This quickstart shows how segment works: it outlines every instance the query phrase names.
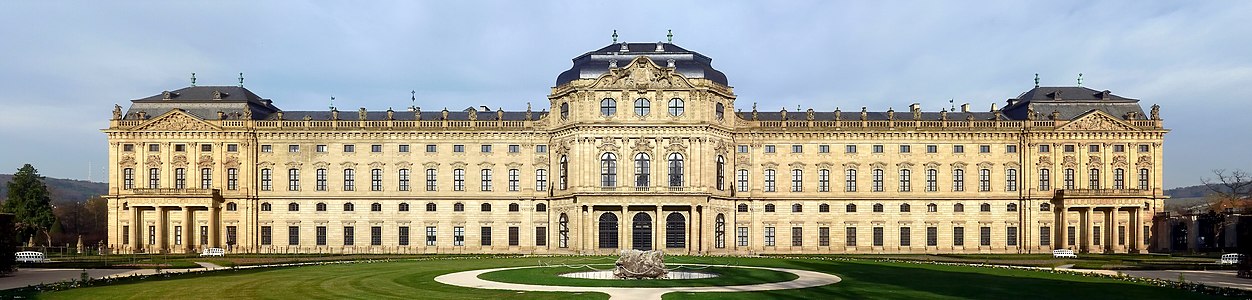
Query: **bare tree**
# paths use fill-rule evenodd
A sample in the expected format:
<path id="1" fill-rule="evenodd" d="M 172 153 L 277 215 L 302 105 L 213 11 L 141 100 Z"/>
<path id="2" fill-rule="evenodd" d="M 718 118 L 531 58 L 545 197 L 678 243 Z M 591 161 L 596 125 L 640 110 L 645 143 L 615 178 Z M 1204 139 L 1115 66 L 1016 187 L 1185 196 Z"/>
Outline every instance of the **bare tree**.
<path id="1" fill-rule="evenodd" d="M 1235 226 L 1240 218 L 1231 216 L 1236 213 L 1247 213 L 1252 211 L 1252 175 L 1242 170 L 1228 171 L 1224 169 L 1217 169 L 1212 171 L 1217 178 L 1203 178 L 1202 181 L 1212 192 L 1209 197 L 1210 214 L 1219 216 L 1213 224 L 1216 237 L 1222 237 L 1227 226 Z M 1236 247 L 1243 256 L 1239 263 L 1237 276 L 1243 278 L 1252 278 L 1252 252 L 1252 233 L 1247 230 L 1236 230 Z"/>

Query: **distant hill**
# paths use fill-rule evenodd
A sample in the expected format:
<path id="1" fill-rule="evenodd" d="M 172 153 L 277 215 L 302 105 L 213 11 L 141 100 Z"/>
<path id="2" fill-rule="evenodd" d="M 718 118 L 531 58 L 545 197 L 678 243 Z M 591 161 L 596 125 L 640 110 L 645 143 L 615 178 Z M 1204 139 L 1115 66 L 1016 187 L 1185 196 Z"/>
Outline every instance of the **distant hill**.
<path id="1" fill-rule="evenodd" d="M 44 181 L 51 193 L 53 202 L 71 202 L 76 203 L 83 202 L 90 198 L 101 195 L 106 194 L 108 185 L 107 183 L 94 182 L 79 180 L 44 177 Z M 0 200 L 7 198 L 8 190 L 8 182 L 12 181 L 13 174 L 0 174 Z"/>
<path id="2" fill-rule="evenodd" d="M 1170 211 L 1188 208 L 1198 205 L 1205 204 L 1210 200 L 1205 198 L 1213 193 L 1213 189 L 1202 184 L 1200 185 L 1181 187 L 1165 190 L 1164 194 L 1172 198 L 1165 201 L 1166 209 Z M 1211 185 L 1212 188 L 1229 191 L 1229 189 L 1220 185 Z"/>

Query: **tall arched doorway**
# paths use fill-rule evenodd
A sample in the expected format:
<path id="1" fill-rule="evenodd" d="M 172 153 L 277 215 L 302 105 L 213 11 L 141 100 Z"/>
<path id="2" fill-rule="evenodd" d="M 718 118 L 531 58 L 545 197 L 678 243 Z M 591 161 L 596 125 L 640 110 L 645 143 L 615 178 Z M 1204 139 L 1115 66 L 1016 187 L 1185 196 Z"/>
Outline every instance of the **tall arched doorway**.
<path id="1" fill-rule="evenodd" d="M 606 212 L 599 217 L 599 231 L 598 229 L 599 237 L 599 248 L 617 249 L 619 244 L 618 237 L 618 218 L 614 213 Z"/>
<path id="2" fill-rule="evenodd" d="M 681 213 L 673 212 L 666 217 L 666 225 L 665 230 L 666 234 L 665 241 L 665 248 L 684 248 L 685 246 L 686 223 L 685 218 Z"/>
<path id="3" fill-rule="evenodd" d="M 646 213 L 636 213 L 633 218 L 632 225 L 632 249 L 648 251 L 646 250 L 652 250 L 652 218 Z"/>

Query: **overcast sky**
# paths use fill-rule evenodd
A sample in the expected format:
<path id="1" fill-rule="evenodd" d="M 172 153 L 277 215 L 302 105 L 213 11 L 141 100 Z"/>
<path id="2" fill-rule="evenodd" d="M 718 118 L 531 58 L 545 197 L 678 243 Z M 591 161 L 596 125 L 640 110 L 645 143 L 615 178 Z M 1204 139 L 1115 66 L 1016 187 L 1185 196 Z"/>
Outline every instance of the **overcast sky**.
<path id="1" fill-rule="evenodd" d="M 1159 103 L 1168 133 L 1165 144 L 1166 188 L 1197 184 L 1215 168 L 1252 170 L 1252 119 L 1249 113 L 1252 79 L 1252 1 L 1003 1 L 713 2 L 585 1 L 438 2 L 330 1 L 42 1 L 0 0 L 0 173 L 12 173 L 24 163 L 34 164 L 44 176 L 83 179 L 102 181 L 106 156 L 105 128 L 113 105 L 187 86 L 194 71 L 200 85 L 234 85 L 242 71 L 246 87 L 286 110 L 322 110 L 335 95 L 337 107 L 380 109 L 408 107 L 411 89 L 417 91 L 418 105 L 428 110 L 457 109 L 474 104 L 522 111 L 527 101 L 546 108 L 545 97 L 559 72 L 570 68 L 572 57 L 608 45 L 615 28 L 624 42 L 664 41 L 667 28 L 674 30 L 674 43 L 713 58 L 713 66 L 725 73 L 738 96 L 737 108 L 749 111 L 754 101 L 767 111 L 800 106 L 818 111 L 901 108 L 918 101 L 927 112 L 948 106 L 949 98 L 984 111 L 1031 88 L 1035 72 L 1046 86 L 1073 85 L 1082 72 L 1085 86 L 1140 100 L 1144 108 Z"/>

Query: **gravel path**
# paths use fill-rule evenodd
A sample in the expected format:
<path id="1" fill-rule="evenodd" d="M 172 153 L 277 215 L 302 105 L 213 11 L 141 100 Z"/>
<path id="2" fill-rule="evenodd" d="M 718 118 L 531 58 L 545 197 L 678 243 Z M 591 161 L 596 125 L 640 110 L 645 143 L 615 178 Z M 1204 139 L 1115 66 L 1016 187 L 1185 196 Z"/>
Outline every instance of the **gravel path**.
<path id="1" fill-rule="evenodd" d="M 778 268 L 735 266 L 739 268 L 761 269 L 792 273 L 798 275 L 797 279 L 789 281 L 772 283 L 728 286 L 685 287 L 642 288 L 598 287 L 556 286 L 504 283 L 484 280 L 477 277 L 482 274 L 496 271 L 529 268 L 535 268 L 535 266 L 500 268 L 466 271 L 447 274 L 436 277 L 435 281 L 445 284 L 457 286 L 486 289 L 528 291 L 581 292 L 596 292 L 609 294 L 610 299 L 661 299 L 663 294 L 673 292 L 736 292 L 780 290 L 806 288 L 833 284 L 841 281 L 839 277 L 829 274 L 812 271 Z"/>

